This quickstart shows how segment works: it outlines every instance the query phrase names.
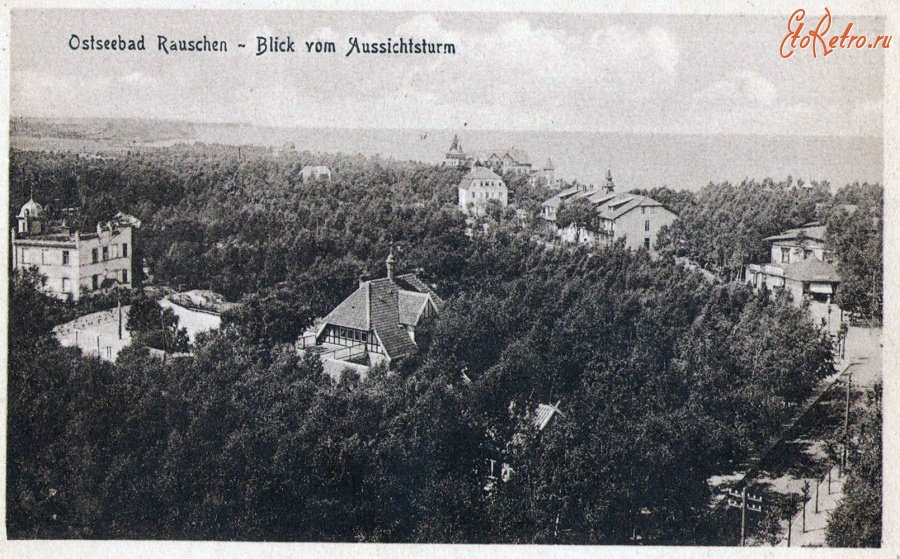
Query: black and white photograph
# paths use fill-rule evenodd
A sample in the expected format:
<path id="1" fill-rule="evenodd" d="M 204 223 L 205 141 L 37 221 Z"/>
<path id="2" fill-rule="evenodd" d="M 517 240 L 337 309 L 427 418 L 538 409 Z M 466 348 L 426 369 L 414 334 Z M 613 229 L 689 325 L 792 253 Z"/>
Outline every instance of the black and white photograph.
<path id="1" fill-rule="evenodd" d="M 745 546 L 775 558 L 782 548 L 879 548 L 889 556 L 895 541 L 890 432 L 900 403 L 890 378 L 897 300 L 890 286 L 897 172 L 898 12 L 881 2 L 573 6 L 446 3 L 437 5 L 206 3 L 180 10 L 161 3 L 13 4 L 7 7 L 8 142 L 3 175 L 7 214 L 3 429 L 5 557 L 144 556 L 257 554 L 468 555 L 473 547 L 398 547 L 383 544 L 491 544 L 476 553 L 643 554 L 728 553 Z"/>

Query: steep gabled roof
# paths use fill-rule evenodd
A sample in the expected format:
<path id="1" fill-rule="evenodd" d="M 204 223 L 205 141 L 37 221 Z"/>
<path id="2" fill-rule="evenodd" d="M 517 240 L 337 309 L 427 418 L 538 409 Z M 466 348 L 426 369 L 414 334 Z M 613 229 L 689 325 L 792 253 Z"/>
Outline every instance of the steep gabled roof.
<path id="1" fill-rule="evenodd" d="M 418 349 L 402 325 L 416 326 L 426 306 L 432 304 L 437 311 L 444 302 L 423 282 L 414 274 L 403 274 L 394 279 L 384 278 L 363 282 L 358 288 L 323 319 L 319 332 L 327 325 L 337 326 L 375 333 L 390 358 L 394 359 L 412 354 Z"/>
<path id="2" fill-rule="evenodd" d="M 370 309 L 370 319 L 372 327 L 389 357 L 393 359 L 406 356 L 416 352 L 417 347 L 400 323 L 399 306 L 399 291 L 396 284 L 388 278 L 369 281 Z"/>
<path id="3" fill-rule="evenodd" d="M 420 317 L 425 308 L 429 303 L 429 295 L 425 293 L 419 293 L 410 291 L 400 290 L 398 293 L 398 306 L 400 323 L 404 325 L 417 326 Z"/>
<path id="4" fill-rule="evenodd" d="M 513 147 L 505 151 L 504 157 L 508 157 L 512 160 L 517 164 L 524 165 L 531 165 L 530 156 L 522 150 L 518 148 Z"/>
<path id="5" fill-rule="evenodd" d="M 424 282 L 413 273 L 409 273 L 396 276 L 395 280 L 401 289 L 411 291 L 415 291 L 421 293 L 427 293 L 431 298 L 437 310 L 441 310 L 445 302 Z"/>
<path id="6" fill-rule="evenodd" d="M 369 307 L 369 282 L 364 282 L 361 286 L 342 302 L 324 318 L 323 323 L 365 331 L 371 331 L 371 325 Z"/>

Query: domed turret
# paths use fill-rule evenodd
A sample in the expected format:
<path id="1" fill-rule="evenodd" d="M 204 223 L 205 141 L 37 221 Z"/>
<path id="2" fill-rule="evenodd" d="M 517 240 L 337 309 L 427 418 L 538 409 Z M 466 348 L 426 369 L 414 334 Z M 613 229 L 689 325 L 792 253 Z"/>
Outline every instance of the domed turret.
<path id="1" fill-rule="evenodd" d="M 35 202 L 33 198 L 32 198 L 22 206 L 18 215 L 19 218 L 26 217 L 43 217 L 43 207 L 39 204 Z"/>
<path id="2" fill-rule="evenodd" d="M 42 224 L 44 217 L 44 210 L 42 206 L 35 202 L 32 197 L 21 208 L 18 217 L 18 232 L 24 234 L 40 234 L 43 228 Z"/>

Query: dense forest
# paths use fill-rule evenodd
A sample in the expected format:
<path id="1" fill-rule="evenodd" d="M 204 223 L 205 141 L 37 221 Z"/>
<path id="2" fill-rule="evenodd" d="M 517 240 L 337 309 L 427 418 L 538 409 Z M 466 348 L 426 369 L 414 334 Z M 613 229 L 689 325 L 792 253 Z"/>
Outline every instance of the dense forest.
<path id="1" fill-rule="evenodd" d="M 865 394 L 865 405 L 854 409 L 852 421 L 854 428 L 849 439 L 849 474 L 844 491 L 845 495 L 832 515 L 827 529 L 826 540 L 830 547 L 880 547 L 882 534 L 882 499 L 883 475 L 882 471 L 883 449 L 882 431 L 883 415 L 881 384 Z"/>
<path id="2" fill-rule="evenodd" d="M 630 543 L 637 534 L 647 543 L 715 544 L 719 528 L 709 505 L 709 476 L 729 471 L 764 446 L 822 378 L 833 371 L 831 340 L 782 294 L 755 293 L 740 284 L 715 282 L 674 262 L 674 248 L 656 259 L 618 244 L 598 250 L 551 246 L 535 240 L 534 224 L 506 215 L 471 237 L 453 204 L 461 170 L 357 156 L 270 153 L 249 148 L 205 146 L 133 151 L 104 160 L 78 158 L 75 154 L 12 152 L 10 207 L 22 204 L 32 189 L 56 211 L 79 206 L 78 221 L 84 227 L 121 209 L 144 221 L 137 240 L 156 282 L 175 287 L 213 289 L 242 304 L 224 315 L 222 329 L 197 337 L 188 356 L 161 362 L 136 343 L 111 364 L 58 345 L 50 330 L 70 310 L 41 292 L 40 276 L 14 272 L 10 284 L 7 528 L 13 538 L 131 538 L 419 542 Z M 416 270 L 448 301 L 441 315 L 420 338 L 420 352 L 390 372 L 376 366 L 365 378 L 350 374 L 332 380 L 316 358 L 297 354 L 292 343 L 301 331 L 352 291 L 359 276 L 382 277 L 383 260 L 392 246 L 403 271 Z M 749 188 L 759 200 L 785 206 L 777 216 L 722 241 L 735 246 L 683 249 L 686 230 L 677 221 L 668 242 L 721 274 L 743 250 L 750 259 L 765 236 L 813 218 L 817 202 L 834 202 L 827 191 L 766 184 Z M 686 222 L 697 223 L 711 194 L 712 185 L 696 195 L 676 197 Z M 511 201 L 533 208 L 547 192 L 510 177 Z M 329 165 L 334 180 L 303 183 L 299 169 L 310 163 Z M 537 404 L 557 404 L 559 411 L 543 431 L 533 424 Z"/>
<path id="3" fill-rule="evenodd" d="M 680 215 L 672 226 L 661 231 L 656 246 L 664 254 L 686 257 L 727 280 L 739 277 L 744 264 L 769 262 L 769 244 L 763 239 L 804 224 L 816 221 L 827 226 L 827 239 L 832 248 L 842 280 L 836 302 L 845 310 L 880 321 L 882 317 L 883 244 L 883 186 L 869 183 L 845 185 L 832 195 L 828 183 L 803 184 L 788 177 L 785 181 L 745 181 L 738 185 L 729 183 L 709 184 L 697 193 L 660 188 L 635 192 L 652 196 Z"/>

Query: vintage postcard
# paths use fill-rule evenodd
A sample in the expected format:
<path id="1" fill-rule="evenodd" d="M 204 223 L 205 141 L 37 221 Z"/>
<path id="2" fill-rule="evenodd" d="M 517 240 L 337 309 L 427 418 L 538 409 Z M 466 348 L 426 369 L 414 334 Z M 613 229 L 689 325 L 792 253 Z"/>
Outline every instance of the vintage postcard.
<path id="1" fill-rule="evenodd" d="M 5 11 L 9 126 L 2 173 L 6 205 L 3 413 L 3 557 L 387 555 L 614 556 L 783 555 L 805 547 L 833 556 L 895 557 L 897 551 L 896 384 L 896 247 L 900 11 L 885 3 L 637 4 L 374 4 L 202 3 L 187 10 L 159 2 L 60 4 L 21 1 Z"/>

